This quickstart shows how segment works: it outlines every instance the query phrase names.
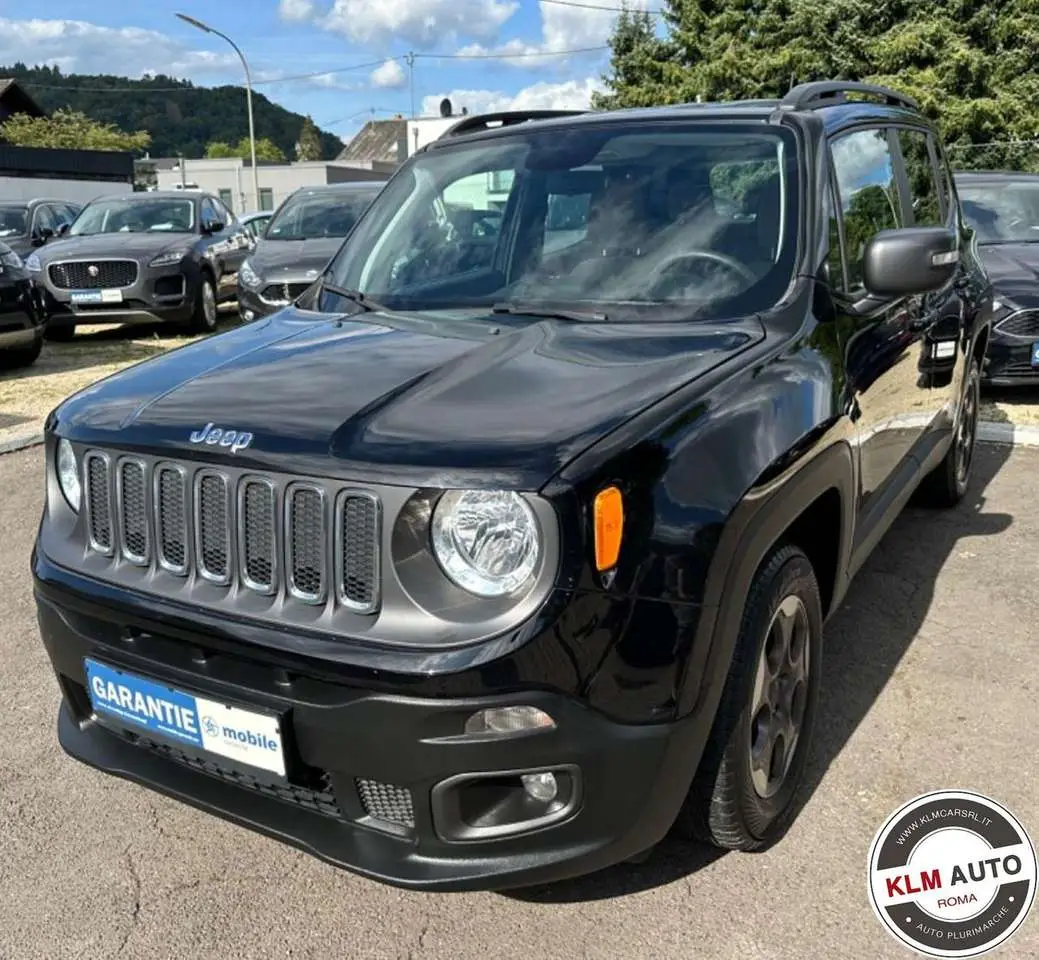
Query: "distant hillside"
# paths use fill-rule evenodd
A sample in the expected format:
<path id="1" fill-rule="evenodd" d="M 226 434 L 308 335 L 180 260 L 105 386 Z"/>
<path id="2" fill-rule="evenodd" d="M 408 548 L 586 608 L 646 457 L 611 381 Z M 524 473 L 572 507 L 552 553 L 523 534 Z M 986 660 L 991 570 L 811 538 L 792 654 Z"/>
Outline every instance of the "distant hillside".
<path id="1" fill-rule="evenodd" d="M 0 66 L 0 78 L 15 78 L 46 111 L 67 107 L 84 113 L 96 120 L 114 124 L 124 131 L 147 130 L 151 135 L 150 155 L 154 157 L 183 155 L 190 158 L 204 156 L 207 143 L 214 141 L 235 142 L 249 135 L 244 86 L 198 87 L 191 83 L 161 75 L 139 80 L 107 75 L 64 74 L 54 67 L 29 67 L 17 62 L 14 66 Z M 256 138 L 270 137 L 290 160 L 295 158 L 294 149 L 305 117 L 273 103 L 254 89 L 253 106 Z M 332 160 L 342 148 L 342 143 L 334 134 L 320 131 L 324 158 Z M 107 92 L 111 87 L 124 92 Z"/>

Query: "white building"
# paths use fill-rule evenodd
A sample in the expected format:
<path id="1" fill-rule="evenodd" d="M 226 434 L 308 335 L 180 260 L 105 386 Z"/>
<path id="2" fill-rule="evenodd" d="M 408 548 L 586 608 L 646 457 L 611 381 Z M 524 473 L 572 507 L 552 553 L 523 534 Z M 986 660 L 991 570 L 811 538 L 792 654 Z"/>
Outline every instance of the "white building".
<path id="1" fill-rule="evenodd" d="M 156 189 L 200 189 L 216 194 L 238 214 L 257 210 L 273 210 L 294 191 L 302 187 L 349 181 L 383 180 L 388 175 L 384 172 L 356 167 L 337 161 L 296 162 L 280 164 L 258 163 L 259 203 L 253 196 L 252 165 L 240 158 L 174 160 L 172 164 L 167 160 L 156 164 Z"/>

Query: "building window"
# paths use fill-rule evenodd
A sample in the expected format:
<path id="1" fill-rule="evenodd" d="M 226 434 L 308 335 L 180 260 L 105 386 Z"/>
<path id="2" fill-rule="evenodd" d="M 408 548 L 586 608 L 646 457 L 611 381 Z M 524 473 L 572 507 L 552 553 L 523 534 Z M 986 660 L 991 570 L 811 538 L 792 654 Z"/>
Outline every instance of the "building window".
<path id="1" fill-rule="evenodd" d="M 273 190 L 270 188 L 260 188 L 259 195 L 260 210 L 273 210 Z"/>
<path id="2" fill-rule="evenodd" d="M 218 189 L 218 196 L 221 201 L 229 210 L 233 211 L 233 193 L 231 189 L 225 188 Z"/>

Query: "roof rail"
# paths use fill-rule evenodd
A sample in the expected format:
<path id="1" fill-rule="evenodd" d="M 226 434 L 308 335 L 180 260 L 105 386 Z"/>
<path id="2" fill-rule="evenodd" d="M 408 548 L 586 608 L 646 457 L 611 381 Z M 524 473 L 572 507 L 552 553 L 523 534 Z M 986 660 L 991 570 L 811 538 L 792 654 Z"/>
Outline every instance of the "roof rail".
<path id="1" fill-rule="evenodd" d="M 920 110 L 919 104 L 913 98 L 886 87 L 864 83 L 848 81 L 816 81 L 800 84 L 792 88 L 782 99 L 781 107 L 792 109 L 806 108 L 831 105 L 846 102 L 848 93 L 864 94 L 879 98 L 889 105 L 906 107 L 915 110 Z"/>
<path id="2" fill-rule="evenodd" d="M 589 112 L 585 110 L 540 109 L 542 110 L 521 110 L 496 112 L 467 116 L 446 130 L 438 139 L 444 139 L 469 133 L 491 129 L 498 126 L 504 127 L 535 120 L 578 115 Z"/>

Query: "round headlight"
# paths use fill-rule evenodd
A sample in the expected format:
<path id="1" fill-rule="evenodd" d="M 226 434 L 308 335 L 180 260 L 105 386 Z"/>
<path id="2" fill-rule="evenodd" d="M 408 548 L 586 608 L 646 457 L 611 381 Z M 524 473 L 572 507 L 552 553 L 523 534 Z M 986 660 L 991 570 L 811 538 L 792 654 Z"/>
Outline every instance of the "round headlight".
<path id="1" fill-rule="evenodd" d="M 446 574 L 454 583 L 471 593 L 484 597 L 500 597 L 514 592 L 527 583 L 536 569 L 541 550 L 540 533 L 535 515 L 525 500 L 514 492 L 452 491 L 442 496 L 435 509 L 432 521 L 432 543 L 435 556 Z"/>
<path id="2" fill-rule="evenodd" d="M 57 476 L 61 490 L 70 507 L 76 512 L 80 510 L 81 500 L 81 488 L 77 460 L 71 444 L 66 438 L 58 441 L 57 452 Z"/>

